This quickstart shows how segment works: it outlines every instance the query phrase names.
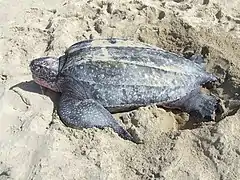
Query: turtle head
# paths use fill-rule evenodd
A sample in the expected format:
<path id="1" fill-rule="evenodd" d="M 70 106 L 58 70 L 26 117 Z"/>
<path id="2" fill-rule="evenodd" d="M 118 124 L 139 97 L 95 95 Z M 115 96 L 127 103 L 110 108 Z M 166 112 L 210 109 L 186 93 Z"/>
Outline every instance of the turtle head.
<path id="1" fill-rule="evenodd" d="M 48 88 L 54 91 L 58 92 L 60 91 L 58 86 L 57 84 L 57 80 L 59 65 L 59 59 L 54 57 L 44 57 L 36 59 L 35 59 L 31 61 L 30 65 L 31 73 L 32 71 L 32 76 L 35 82 L 40 85 L 44 87 Z"/>

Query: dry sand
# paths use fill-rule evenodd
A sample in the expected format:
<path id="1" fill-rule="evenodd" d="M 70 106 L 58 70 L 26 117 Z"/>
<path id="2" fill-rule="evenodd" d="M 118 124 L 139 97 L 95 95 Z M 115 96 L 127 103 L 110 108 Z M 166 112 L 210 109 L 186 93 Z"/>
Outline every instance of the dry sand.
<path id="1" fill-rule="evenodd" d="M 0 179 L 28 180 L 53 179 L 115 179 L 119 180 L 124 179 L 174 179 L 227 180 L 240 179 L 240 112 L 239 108 L 240 92 L 240 0 L 153 0 L 143 1 L 139 0 L 109 1 L 92 0 L 84 1 L 77 0 L 69 1 L 0 0 L 0 83 Z M 31 60 L 40 56 L 53 55 L 60 56 L 69 45 L 81 40 L 101 37 L 125 37 L 152 44 L 177 53 L 201 53 L 206 56 L 208 64 L 208 71 L 213 72 L 222 79 L 213 92 L 220 96 L 224 105 L 223 114 L 219 122 L 202 123 L 195 126 L 189 123 L 187 114 L 177 114 L 154 106 L 142 108 L 128 113 L 114 115 L 122 120 L 126 126 L 143 144 L 137 144 L 121 139 L 110 129 L 101 130 L 93 129 L 76 130 L 64 126 L 57 115 L 54 106 L 57 96 L 49 91 L 42 92 L 40 87 L 32 82 L 28 65 Z"/>

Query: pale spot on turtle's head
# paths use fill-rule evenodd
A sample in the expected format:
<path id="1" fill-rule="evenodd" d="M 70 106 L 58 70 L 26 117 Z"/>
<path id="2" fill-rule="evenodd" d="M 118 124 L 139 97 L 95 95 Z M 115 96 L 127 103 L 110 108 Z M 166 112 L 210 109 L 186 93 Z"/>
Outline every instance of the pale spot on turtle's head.
<path id="1" fill-rule="evenodd" d="M 40 85 L 50 89 L 57 92 L 61 91 L 58 88 L 57 84 L 57 80 L 59 64 L 59 60 L 58 58 L 50 57 L 43 57 L 41 58 L 35 59 L 31 61 L 30 65 L 31 73 L 32 71 L 32 76 L 35 82 Z"/>

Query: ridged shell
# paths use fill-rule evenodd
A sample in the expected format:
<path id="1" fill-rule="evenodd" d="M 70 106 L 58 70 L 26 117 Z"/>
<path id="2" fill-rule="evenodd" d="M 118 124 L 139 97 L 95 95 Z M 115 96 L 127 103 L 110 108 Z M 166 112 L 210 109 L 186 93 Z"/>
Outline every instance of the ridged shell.
<path id="1" fill-rule="evenodd" d="M 214 76 L 206 72 L 203 67 L 185 58 L 173 53 L 168 52 L 164 50 L 154 46 L 125 39 L 101 39 L 97 40 L 89 40 L 80 42 L 73 45 L 67 50 L 65 56 L 62 57 L 61 61 L 64 61 L 64 65 L 61 69 L 61 74 L 66 78 L 72 78 L 84 88 L 89 98 L 92 98 L 98 101 L 106 107 L 126 106 L 145 105 L 143 104 L 168 102 L 176 100 L 186 95 L 204 83 L 215 80 Z"/>

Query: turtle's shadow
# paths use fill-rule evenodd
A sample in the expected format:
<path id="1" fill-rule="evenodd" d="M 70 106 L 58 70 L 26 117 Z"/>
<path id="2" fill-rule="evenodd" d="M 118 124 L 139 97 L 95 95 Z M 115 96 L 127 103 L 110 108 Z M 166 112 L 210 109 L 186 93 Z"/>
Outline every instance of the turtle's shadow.
<path id="1" fill-rule="evenodd" d="M 60 93 L 55 92 L 49 89 L 42 87 L 34 82 L 33 80 L 30 81 L 22 82 L 15 85 L 10 88 L 9 90 L 12 90 L 17 87 L 25 91 L 26 91 L 39 94 L 42 95 L 48 96 L 54 104 L 55 108 L 58 103 L 60 95 Z"/>

